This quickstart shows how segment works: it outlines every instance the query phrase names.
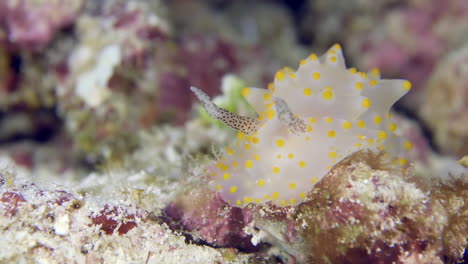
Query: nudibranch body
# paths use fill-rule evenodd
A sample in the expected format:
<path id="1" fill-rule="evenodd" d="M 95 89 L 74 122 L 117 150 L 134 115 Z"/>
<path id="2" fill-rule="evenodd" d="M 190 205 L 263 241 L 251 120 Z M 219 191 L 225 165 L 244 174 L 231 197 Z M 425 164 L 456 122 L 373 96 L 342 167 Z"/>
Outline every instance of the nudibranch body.
<path id="1" fill-rule="evenodd" d="M 410 141 L 405 142 L 396 135 L 398 129 L 389 112 L 391 105 L 411 89 L 410 82 L 403 80 L 391 80 L 381 79 L 377 69 L 367 73 L 359 72 L 354 68 L 346 68 L 341 48 L 337 43 L 320 58 L 313 54 L 301 62 L 296 72 L 288 68 L 281 69 L 276 73 L 274 81 L 267 89 L 253 88 L 243 88 L 242 94 L 259 115 L 255 118 L 243 117 L 217 107 L 206 94 L 196 88 L 191 87 L 209 114 L 238 130 L 236 142 L 232 146 L 225 148 L 224 156 L 210 172 L 218 190 L 226 201 L 235 206 L 244 206 L 250 203 L 259 203 L 270 201 L 278 205 L 295 205 L 301 202 L 316 183 L 320 181 L 335 164 L 354 152 L 368 148 L 381 149 L 394 156 L 413 146 Z M 406 160 L 401 158 L 394 161 L 404 164 Z"/>

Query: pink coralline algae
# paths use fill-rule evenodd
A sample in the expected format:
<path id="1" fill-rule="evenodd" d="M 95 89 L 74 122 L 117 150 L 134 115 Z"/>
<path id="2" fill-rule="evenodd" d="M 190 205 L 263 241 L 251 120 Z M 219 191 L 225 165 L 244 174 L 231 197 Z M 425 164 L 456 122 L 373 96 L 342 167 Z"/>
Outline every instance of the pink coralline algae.
<path id="1" fill-rule="evenodd" d="M 4 192 L 1 196 L 0 200 L 5 211 L 5 215 L 8 216 L 15 216 L 21 204 L 25 203 L 26 201 L 22 196 L 14 192 Z"/>
<path id="2" fill-rule="evenodd" d="M 135 221 L 135 214 L 128 214 L 125 212 L 125 208 L 120 208 L 114 207 L 110 208 L 106 205 L 104 209 L 99 212 L 99 214 L 89 217 L 94 225 L 100 225 L 100 230 L 104 232 L 104 233 L 108 235 L 112 235 L 117 228 L 116 234 L 123 235 L 138 225 Z"/>
<path id="3" fill-rule="evenodd" d="M 185 195 L 170 203 L 164 210 L 165 218 L 168 223 L 174 228 L 188 231 L 202 238 L 202 240 L 214 246 L 223 247 L 234 247 L 239 249 L 251 251 L 255 249 L 254 245 L 250 242 L 251 236 L 243 231 L 243 228 L 252 221 L 252 216 L 249 210 L 230 206 L 219 195 L 207 190 L 199 192 L 193 192 L 193 195 Z"/>
<path id="4" fill-rule="evenodd" d="M 4 41 L 12 46 L 29 49 L 40 49 L 47 45 L 53 38 L 57 31 L 73 23 L 77 16 L 83 4 L 82 0 L 71 1 L 63 0 L 53 1 L 17 0 L 5 0 L 0 2 L 0 33 L 2 30 L 2 26 L 6 34 L 3 40 L 0 34 L 0 41 Z"/>

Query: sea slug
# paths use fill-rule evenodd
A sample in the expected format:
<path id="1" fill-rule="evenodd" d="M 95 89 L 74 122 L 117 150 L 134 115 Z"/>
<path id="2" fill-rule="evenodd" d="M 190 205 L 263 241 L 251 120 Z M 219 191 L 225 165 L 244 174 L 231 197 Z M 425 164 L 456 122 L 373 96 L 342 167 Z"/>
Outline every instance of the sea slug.
<path id="1" fill-rule="evenodd" d="M 259 115 L 253 118 L 240 116 L 216 106 L 207 95 L 195 87 L 191 87 L 205 109 L 212 117 L 220 120 L 238 131 L 236 142 L 225 149 L 224 155 L 211 170 L 210 174 L 223 199 L 233 205 L 242 207 L 250 203 L 261 203 L 269 201 L 281 206 L 295 205 L 301 202 L 316 183 L 320 181 L 335 164 L 354 152 L 368 148 L 384 151 L 394 157 L 394 161 L 403 165 L 407 162 L 405 158 L 396 158 L 401 153 L 412 148 L 412 143 L 397 136 L 398 128 L 389 111 L 391 106 L 411 89 L 411 82 L 404 80 L 395 80 L 381 79 L 379 71 L 375 69 L 368 73 L 359 72 L 354 68 L 346 68 L 341 46 L 336 44 L 320 57 L 313 54 L 301 61 L 297 71 L 287 68 L 279 70 L 275 75 L 274 82 L 269 85 L 268 89 L 252 88 L 243 88 L 242 94 Z"/>

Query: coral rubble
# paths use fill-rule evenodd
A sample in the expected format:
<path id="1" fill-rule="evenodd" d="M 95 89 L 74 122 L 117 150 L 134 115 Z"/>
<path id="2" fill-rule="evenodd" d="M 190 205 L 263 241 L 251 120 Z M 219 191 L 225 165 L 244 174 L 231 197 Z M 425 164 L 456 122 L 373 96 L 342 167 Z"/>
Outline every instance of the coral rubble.
<path id="1" fill-rule="evenodd" d="M 67 188 L 52 185 L 42 186 L 34 183 L 26 172 L 3 167 L 6 161 L 2 157 L 0 173 L 0 227 L 1 240 L 0 262 L 19 263 L 41 260 L 58 263 L 101 263 L 105 262 L 122 263 L 136 262 L 141 263 L 223 263 L 228 260 L 232 263 L 246 263 L 251 257 L 240 253 L 233 255 L 229 250 L 217 249 L 199 245 L 187 244 L 184 237 L 168 228 L 165 224 L 158 220 L 158 216 L 149 212 L 129 197 L 120 200 L 98 199 L 92 196 L 84 196 Z"/>

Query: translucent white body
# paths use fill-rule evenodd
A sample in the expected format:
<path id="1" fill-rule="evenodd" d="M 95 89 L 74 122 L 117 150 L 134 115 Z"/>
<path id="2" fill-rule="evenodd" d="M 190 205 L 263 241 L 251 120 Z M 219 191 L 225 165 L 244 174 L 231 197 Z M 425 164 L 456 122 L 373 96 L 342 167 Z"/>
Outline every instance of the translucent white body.
<path id="1" fill-rule="evenodd" d="M 403 142 L 396 136 L 397 126 L 392 120 L 389 110 L 391 106 L 411 88 L 411 84 L 404 80 L 381 80 L 377 69 L 367 73 L 357 72 L 355 68 L 346 69 L 340 45 L 335 45 L 320 58 L 313 54 L 301 62 L 297 71 L 286 68 L 276 72 L 274 83 L 267 89 L 244 88 L 242 93 L 259 115 L 258 120 L 249 119 L 244 128 L 239 127 L 240 118 L 234 114 L 223 116 L 223 121 L 239 130 L 236 141 L 232 146 L 226 148 L 224 156 L 210 172 L 217 188 L 225 200 L 236 206 L 244 206 L 249 203 L 261 203 L 267 201 L 280 205 L 295 205 L 302 201 L 315 184 L 321 180 L 333 166 L 347 156 L 359 150 L 367 148 L 378 148 L 394 155 L 412 147 L 411 142 Z M 201 98 L 210 114 L 218 119 L 220 109 L 213 105 L 207 106 L 206 98 Z M 405 159 L 396 159 L 397 162 L 405 163 Z M 195 87 L 194 92 L 201 93 Z"/>

